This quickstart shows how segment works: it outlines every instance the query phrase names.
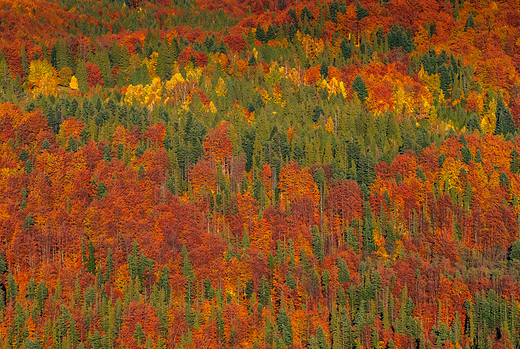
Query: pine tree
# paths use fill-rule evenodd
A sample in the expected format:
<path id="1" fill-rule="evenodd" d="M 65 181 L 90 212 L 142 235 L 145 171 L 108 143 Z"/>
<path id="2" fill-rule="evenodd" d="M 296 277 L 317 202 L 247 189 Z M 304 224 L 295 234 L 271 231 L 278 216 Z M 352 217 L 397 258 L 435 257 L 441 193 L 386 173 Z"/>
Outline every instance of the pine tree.
<path id="1" fill-rule="evenodd" d="M 25 44 L 22 44 L 21 53 L 21 63 L 23 71 L 23 75 L 22 77 L 28 76 L 29 74 L 29 60 L 27 56 L 26 47 L 25 49 Z"/>
<path id="2" fill-rule="evenodd" d="M 105 274 L 104 278 L 105 282 L 109 281 L 111 277 L 112 272 L 114 265 L 113 259 L 112 256 L 112 252 L 111 248 L 108 248 L 107 252 L 106 265 Z"/>
<path id="3" fill-rule="evenodd" d="M 181 252 L 182 256 L 182 260 L 183 264 L 182 271 L 183 277 L 188 279 L 189 280 L 194 280 L 196 279 L 192 268 L 191 262 L 190 262 L 186 246 L 184 244 Z"/>
<path id="4" fill-rule="evenodd" d="M 513 147 L 513 149 L 511 152 L 511 162 L 510 169 L 513 174 L 517 174 L 519 171 L 520 167 L 520 163 L 519 154 L 515 147 Z"/>
<path id="5" fill-rule="evenodd" d="M 285 345 L 289 347 L 292 345 L 293 341 L 293 332 L 292 327 L 291 320 L 285 309 L 281 308 L 278 314 L 277 319 L 277 324 L 278 330 L 280 334 Z"/>
<path id="6" fill-rule="evenodd" d="M 265 32 L 262 26 L 259 25 L 261 24 L 257 24 L 256 33 L 256 39 L 262 43 L 267 41 L 266 33 Z"/>
<path id="7" fill-rule="evenodd" d="M 465 26 L 465 30 L 466 32 L 468 28 L 474 28 L 474 18 L 473 13 L 470 12 Z"/>
<path id="8" fill-rule="evenodd" d="M 18 286 L 12 274 L 10 273 L 9 272 L 7 279 L 7 301 L 13 302 L 16 300 L 18 293 Z"/>
<path id="9" fill-rule="evenodd" d="M 357 93 L 359 99 L 363 104 L 368 96 L 368 92 L 366 88 L 366 86 L 361 76 L 357 75 L 352 85 L 352 89 Z"/>
<path id="10" fill-rule="evenodd" d="M 162 81 L 170 80 L 172 76 L 172 72 L 173 60 L 171 56 L 171 49 L 166 38 L 162 44 L 159 49 L 157 61 L 157 66 L 156 70 L 158 75 Z"/>
<path id="11" fill-rule="evenodd" d="M 313 253 L 317 258 L 320 262 L 322 262 L 325 256 L 323 243 L 323 239 L 320 234 L 317 226 L 314 226 L 312 229 L 313 238 L 312 242 L 313 248 Z"/>
<path id="12" fill-rule="evenodd" d="M 86 267 L 88 272 L 95 274 L 96 272 L 96 260 L 94 252 L 95 252 L 94 247 L 94 246 L 91 240 L 89 240 L 88 247 L 88 257 Z"/>
<path id="13" fill-rule="evenodd" d="M 39 314 L 42 314 L 45 308 L 45 303 L 48 296 L 48 291 L 47 287 L 43 281 L 44 280 L 41 280 L 37 288 L 36 293 L 36 302 L 38 309 Z"/>
<path id="14" fill-rule="evenodd" d="M 168 304 L 171 296 L 171 292 L 170 281 L 169 282 L 170 276 L 170 272 L 169 268 L 166 264 L 163 268 L 162 273 L 158 281 L 160 289 L 164 290 L 165 294 L 165 299 Z"/>
<path id="15" fill-rule="evenodd" d="M 373 222 L 373 216 L 372 211 L 368 202 L 369 201 L 365 201 L 363 205 L 364 212 L 363 221 L 363 249 L 366 254 L 370 255 L 371 252 L 376 251 L 376 247 L 373 238 L 373 229 L 374 231 Z"/>
<path id="16" fill-rule="evenodd" d="M 345 38 L 341 41 L 340 48 L 341 52 L 344 59 L 350 59 L 352 55 L 352 46 L 350 45 L 350 41 L 346 38 Z"/>
<path id="17" fill-rule="evenodd" d="M 341 258 L 338 261 L 338 281 L 342 284 L 350 282 L 350 272 L 347 264 L 345 260 Z"/>
<path id="18" fill-rule="evenodd" d="M 98 65 L 102 74 L 104 85 L 106 87 L 113 88 L 115 85 L 115 80 L 113 75 L 110 61 L 109 57 L 108 50 L 104 50 L 101 56 L 100 60 L 99 65 Z"/>
<path id="19" fill-rule="evenodd" d="M 0 273 L 1 275 L 5 275 L 7 273 L 8 269 L 6 258 L 5 254 L 4 253 L 0 253 Z"/>
<path id="20" fill-rule="evenodd" d="M 369 16 L 369 11 L 359 3 L 359 0 L 357 3 L 356 12 L 356 16 L 358 21 L 362 20 L 364 18 Z"/>
<path id="21" fill-rule="evenodd" d="M 88 74 L 86 65 L 84 61 L 80 60 L 77 67 L 76 75 L 75 75 L 77 79 L 79 88 L 81 92 L 87 92 L 89 91 L 88 82 Z"/>
<path id="22" fill-rule="evenodd" d="M 508 107 L 504 103 L 501 94 L 499 94 L 497 103 L 496 112 L 496 125 L 495 134 L 498 135 L 502 134 L 504 136 L 508 134 L 514 135 L 516 131 L 515 124 L 510 111 Z"/>

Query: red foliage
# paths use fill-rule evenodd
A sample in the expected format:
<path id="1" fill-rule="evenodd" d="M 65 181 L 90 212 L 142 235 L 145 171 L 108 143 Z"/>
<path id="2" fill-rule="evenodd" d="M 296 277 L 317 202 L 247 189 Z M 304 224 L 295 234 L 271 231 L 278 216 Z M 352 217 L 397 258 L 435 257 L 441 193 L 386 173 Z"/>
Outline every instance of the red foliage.
<path id="1" fill-rule="evenodd" d="M 235 34 L 231 34 L 229 35 L 225 35 L 223 39 L 225 43 L 229 46 L 232 51 L 237 52 L 241 52 L 245 50 L 246 44 L 245 39 L 241 36 L 243 35 Z"/>
<path id="2" fill-rule="evenodd" d="M 90 62 L 86 63 L 88 77 L 87 78 L 88 84 L 91 89 L 99 85 L 100 86 L 104 86 L 104 84 L 101 71 L 97 65 Z"/>

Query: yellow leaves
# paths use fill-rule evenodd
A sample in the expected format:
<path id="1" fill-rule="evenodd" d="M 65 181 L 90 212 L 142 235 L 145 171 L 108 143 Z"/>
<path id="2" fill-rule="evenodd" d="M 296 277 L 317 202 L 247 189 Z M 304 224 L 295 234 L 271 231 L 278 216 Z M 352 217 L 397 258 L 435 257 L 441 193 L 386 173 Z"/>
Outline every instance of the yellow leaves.
<path id="1" fill-rule="evenodd" d="M 146 64 L 148 68 L 149 74 L 152 79 L 156 77 L 157 77 L 156 70 L 158 55 L 158 53 L 154 51 L 150 56 L 150 58 L 145 58 L 142 63 L 142 64 Z"/>
<path id="2" fill-rule="evenodd" d="M 35 93 L 37 91 L 41 92 L 44 96 L 48 96 L 51 95 L 56 96 L 56 89 L 58 85 L 58 81 L 56 77 L 53 77 L 47 76 L 41 79 L 40 81 L 40 85 L 39 89 L 35 89 Z"/>
<path id="3" fill-rule="evenodd" d="M 280 83 L 278 83 L 274 85 L 273 90 L 273 96 L 272 101 L 277 104 L 283 103 L 282 102 L 283 92 Z"/>
<path id="4" fill-rule="evenodd" d="M 30 72 L 29 73 L 28 81 L 35 85 L 34 93 L 37 94 L 41 93 L 46 96 L 51 95 L 56 95 L 56 87 L 58 86 L 58 82 L 57 73 L 54 67 L 46 60 L 42 59 L 43 60 L 32 61 L 29 68 Z"/>
<path id="5" fill-rule="evenodd" d="M 278 63 L 274 60 L 269 70 L 269 73 L 265 75 L 265 81 L 268 85 L 272 86 L 276 84 L 277 83 L 279 83 L 282 77 L 282 73 L 284 69 L 278 67 Z"/>
<path id="6" fill-rule="evenodd" d="M 185 69 L 186 73 L 186 80 L 190 81 L 197 80 L 199 79 L 202 74 L 203 71 L 202 68 L 198 67 L 194 67 L 192 63 L 190 62 L 186 65 Z"/>
<path id="7" fill-rule="evenodd" d="M 482 130 L 488 135 L 494 134 L 496 126 L 496 113 L 497 103 L 495 99 L 493 98 L 490 102 L 488 107 L 482 115 L 481 126 Z"/>
<path id="8" fill-rule="evenodd" d="M 307 58 L 312 59 L 317 58 L 324 50 L 325 45 L 323 39 L 315 39 L 311 37 L 311 36 L 307 34 L 303 34 L 298 31 L 297 36 L 301 43 L 305 51 Z"/>
<path id="9" fill-rule="evenodd" d="M 329 117 L 324 127 L 326 131 L 332 134 L 334 134 L 334 123 L 331 117 Z"/>
<path id="10" fill-rule="evenodd" d="M 46 76 L 56 76 L 56 70 L 47 60 L 43 59 L 41 60 L 32 61 L 29 68 L 30 72 L 29 73 L 28 81 L 34 84 L 38 84 L 40 80 Z"/>
<path id="11" fill-rule="evenodd" d="M 162 99 L 162 86 L 160 78 L 157 77 L 152 80 L 152 83 L 144 86 L 140 84 L 136 86 L 129 85 L 126 91 L 124 99 L 125 103 L 132 104 L 134 100 L 140 103 L 140 104 L 150 106 L 155 103 L 160 103 Z"/>
<path id="12" fill-rule="evenodd" d="M 221 76 L 218 81 L 217 85 L 215 89 L 216 94 L 221 97 L 226 96 L 227 92 L 226 84 L 225 83 Z"/>
<path id="13" fill-rule="evenodd" d="M 69 85 L 69 87 L 73 90 L 78 90 L 79 86 L 78 88 L 78 83 L 77 78 L 73 75 L 71 78 Z"/>
<path id="14" fill-rule="evenodd" d="M 467 166 L 458 158 L 448 157 L 444 162 L 440 175 L 440 177 L 443 181 L 447 182 L 450 188 L 455 188 L 459 193 L 463 193 L 465 189 L 460 182 L 459 175 L 462 168 L 463 168 L 468 172 Z"/>

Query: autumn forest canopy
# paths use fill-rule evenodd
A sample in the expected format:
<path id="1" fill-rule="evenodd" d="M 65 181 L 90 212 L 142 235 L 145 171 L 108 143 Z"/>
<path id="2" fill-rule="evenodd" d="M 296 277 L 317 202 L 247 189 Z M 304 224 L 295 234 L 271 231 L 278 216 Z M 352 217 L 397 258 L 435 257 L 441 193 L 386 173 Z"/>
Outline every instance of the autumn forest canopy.
<path id="1" fill-rule="evenodd" d="M 329 0 L 307 1 L 283 0 L 0 0 L 0 348 L 397 348 L 520 348 L 520 1 L 456 0 Z"/>

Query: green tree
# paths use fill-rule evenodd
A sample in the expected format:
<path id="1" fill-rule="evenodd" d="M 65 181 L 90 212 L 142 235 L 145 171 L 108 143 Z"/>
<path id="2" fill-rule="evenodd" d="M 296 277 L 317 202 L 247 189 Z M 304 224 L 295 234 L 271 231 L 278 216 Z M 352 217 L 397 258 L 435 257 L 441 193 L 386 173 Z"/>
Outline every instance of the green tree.
<path id="1" fill-rule="evenodd" d="M 358 21 L 362 20 L 364 18 L 369 16 L 369 11 L 363 6 L 358 1 L 357 3 L 356 12 L 356 16 Z"/>
<path id="2" fill-rule="evenodd" d="M 339 258 L 337 263 L 338 267 L 338 280 L 341 284 L 345 283 L 350 282 L 350 272 L 348 266 L 346 262 L 343 258 Z"/>
<path id="3" fill-rule="evenodd" d="M 496 114 L 496 120 L 497 118 L 496 125 L 495 134 L 498 135 L 502 134 L 504 136 L 508 134 L 514 135 L 516 131 L 515 124 L 510 111 L 508 107 L 504 103 L 501 94 L 499 94 L 497 103 Z"/>
<path id="4" fill-rule="evenodd" d="M 38 309 L 39 314 L 42 314 L 45 308 L 45 303 L 48 296 L 48 291 L 47 287 L 43 281 L 42 279 L 38 285 L 36 292 L 36 302 Z"/>
<path id="5" fill-rule="evenodd" d="M 313 240 L 312 241 L 313 249 L 313 253 L 320 262 L 322 262 L 323 261 L 325 256 L 324 249 L 323 239 L 320 234 L 317 226 L 314 226 L 312 229 Z"/>
<path id="6" fill-rule="evenodd" d="M 12 274 L 10 273 L 9 272 L 7 279 L 7 301 L 13 302 L 16 300 L 18 292 L 18 286 Z"/>
<path id="7" fill-rule="evenodd" d="M 158 54 L 156 72 L 163 82 L 164 81 L 171 79 L 172 75 L 172 67 L 174 62 L 171 53 L 171 48 L 168 42 L 166 38 L 160 47 Z"/>
<path id="8" fill-rule="evenodd" d="M 281 336 L 284 343 L 287 347 L 291 346 L 293 342 L 293 332 L 292 327 L 291 320 L 285 309 L 281 308 L 278 314 L 277 319 L 277 324 L 278 330 Z"/>
<path id="9" fill-rule="evenodd" d="M 352 85 L 352 89 L 357 93 L 359 99 L 363 104 L 368 96 L 368 92 L 366 88 L 366 86 L 361 76 L 357 75 Z"/>
<path id="10" fill-rule="evenodd" d="M 514 261 L 520 261 L 520 239 L 519 241 L 518 239 L 514 241 L 509 251 L 509 257 L 508 255 L 509 260 Z"/>
<path id="11" fill-rule="evenodd" d="M 95 275 L 96 271 L 96 264 L 95 251 L 94 246 L 91 240 L 89 240 L 88 247 L 88 257 L 86 267 L 87 271 Z"/>
<path id="12" fill-rule="evenodd" d="M 111 248 L 108 248 L 107 252 L 106 265 L 105 274 L 104 278 L 105 282 L 110 280 L 112 272 L 114 265 Z"/>
<path id="13" fill-rule="evenodd" d="M 511 152 L 511 160 L 510 169 L 513 174 L 517 174 L 519 172 L 520 168 L 520 163 L 519 154 L 514 145 L 513 148 Z"/>
<path id="14" fill-rule="evenodd" d="M 5 254 L 4 253 L 0 253 L 0 273 L 1 275 L 5 275 L 7 273 L 8 269 L 6 258 Z"/>
<path id="15" fill-rule="evenodd" d="M 376 251 L 376 247 L 373 238 L 373 232 L 374 228 L 373 221 L 373 214 L 368 201 L 365 201 L 363 205 L 364 214 L 363 219 L 363 249 L 366 254 L 370 255 L 371 252 Z"/>
<path id="16" fill-rule="evenodd" d="M 265 32 L 262 26 L 259 25 L 261 24 L 257 24 L 256 33 L 256 39 L 261 42 L 263 43 L 267 41 L 267 37 Z"/>
<path id="17" fill-rule="evenodd" d="M 78 83 L 79 90 L 82 92 L 87 92 L 89 91 L 88 82 L 88 74 L 86 65 L 84 61 L 80 60 L 78 63 L 77 67 L 76 76 Z"/>

